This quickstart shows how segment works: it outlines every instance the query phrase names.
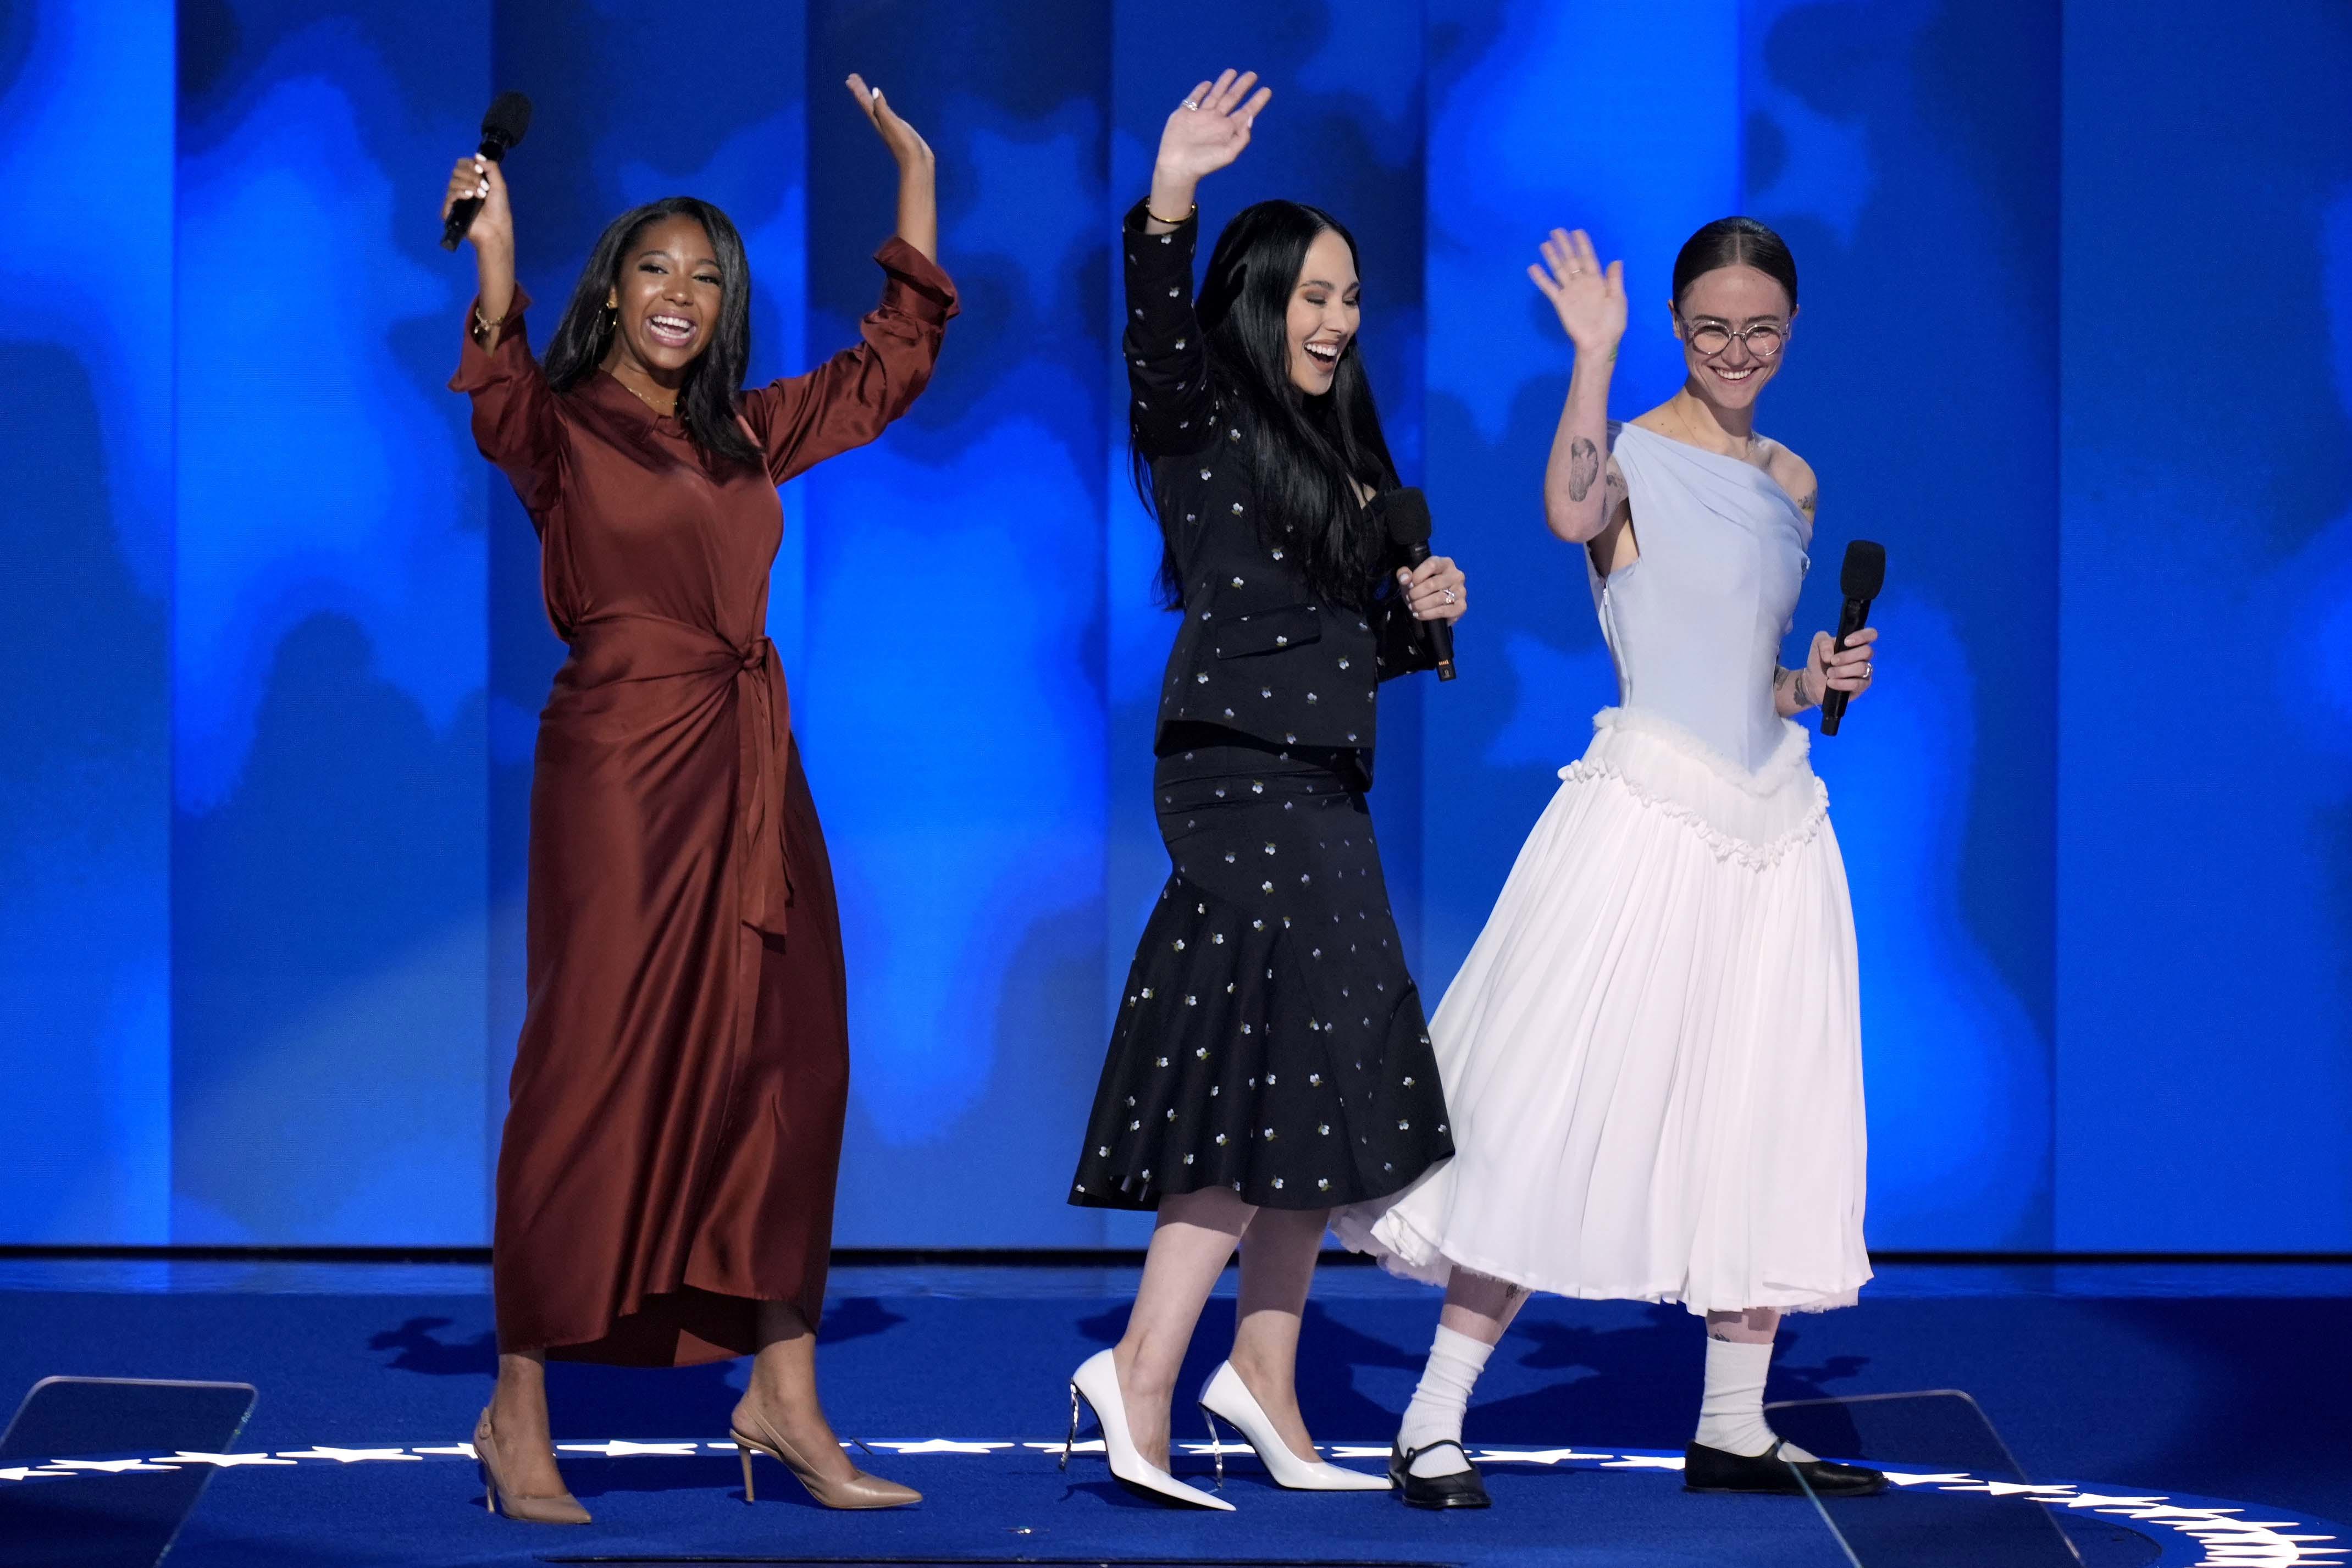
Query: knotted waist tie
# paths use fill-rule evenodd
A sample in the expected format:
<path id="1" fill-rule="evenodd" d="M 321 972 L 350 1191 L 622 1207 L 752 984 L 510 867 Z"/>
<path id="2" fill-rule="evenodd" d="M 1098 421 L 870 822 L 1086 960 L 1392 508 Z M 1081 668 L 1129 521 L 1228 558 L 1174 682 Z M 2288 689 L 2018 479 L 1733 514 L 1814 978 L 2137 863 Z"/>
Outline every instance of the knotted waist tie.
<path id="1" fill-rule="evenodd" d="M 779 936 L 785 935 L 793 886 L 783 809 L 790 740 L 789 699 L 780 659 L 770 639 L 761 634 L 739 648 L 709 628 L 646 613 L 622 612 L 581 622 L 570 631 L 571 657 L 557 676 L 557 689 L 584 692 L 623 682 L 730 679 L 738 723 L 739 750 L 736 799 L 738 897 L 743 923 Z"/>

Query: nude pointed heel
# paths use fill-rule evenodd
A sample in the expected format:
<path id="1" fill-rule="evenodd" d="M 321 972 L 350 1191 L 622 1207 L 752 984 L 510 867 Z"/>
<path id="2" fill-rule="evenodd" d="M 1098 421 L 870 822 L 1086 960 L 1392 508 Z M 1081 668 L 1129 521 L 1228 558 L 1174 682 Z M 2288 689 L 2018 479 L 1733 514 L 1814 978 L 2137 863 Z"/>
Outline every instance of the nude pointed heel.
<path id="1" fill-rule="evenodd" d="M 1198 1403 L 1209 1425 L 1220 1485 L 1223 1479 L 1223 1445 L 1217 1441 L 1217 1421 L 1221 1419 L 1236 1430 L 1252 1448 L 1276 1484 L 1286 1489 L 1328 1491 L 1388 1491 L 1391 1486 L 1385 1477 L 1351 1470 L 1326 1461 L 1304 1461 L 1290 1449 L 1229 1361 L 1221 1364 L 1202 1389 Z"/>
<path id="2" fill-rule="evenodd" d="M 1071 1376 L 1072 1424 L 1062 1463 L 1066 1469 L 1076 1440 L 1081 1398 L 1093 1410 L 1102 1430 L 1106 1455 L 1113 1475 L 1132 1489 L 1165 1500 L 1215 1511 L 1234 1512 L 1234 1504 L 1176 1479 L 1170 1472 L 1148 1462 L 1135 1446 L 1127 1425 L 1123 1393 L 1119 1386 L 1112 1352 L 1106 1350 L 1087 1360 Z"/>
<path id="3" fill-rule="evenodd" d="M 747 1505 L 754 1501 L 752 1453 L 762 1453 L 782 1464 L 819 1505 L 836 1510 L 872 1510 L 910 1506 L 923 1501 L 921 1492 L 856 1469 L 847 1479 L 833 1480 L 822 1475 L 766 1422 L 739 1404 L 730 1429 L 742 1465 Z M 761 1428 L 757 1433 L 745 1430 L 748 1422 Z"/>
<path id="4" fill-rule="evenodd" d="M 485 1508 L 494 1516 L 503 1511 L 506 1517 L 519 1521 L 564 1525 L 581 1525 L 592 1522 L 592 1517 L 569 1491 L 547 1497 L 527 1497 L 517 1494 L 501 1479 L 490 1411 L 486 1407 L 478 1419 L 472 1442 L 485 1488 Z"/>

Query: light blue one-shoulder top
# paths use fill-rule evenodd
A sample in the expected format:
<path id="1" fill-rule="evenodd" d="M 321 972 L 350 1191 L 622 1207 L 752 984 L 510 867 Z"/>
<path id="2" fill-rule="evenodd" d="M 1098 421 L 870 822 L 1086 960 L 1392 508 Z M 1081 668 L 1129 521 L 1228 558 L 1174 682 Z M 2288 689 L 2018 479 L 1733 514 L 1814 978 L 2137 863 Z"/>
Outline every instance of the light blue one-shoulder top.
<path id="1" fill-rule="evenodd" d="M 1616 664 L 1622 708 L 1665 718 L 1750 774 L 1759 770 L 1780 745 L 1787 727 L 1773 708 L 1772 678 L 1809 562 L 1810 522 L 1783 487 L 1756 465 L 1667 438 L 1634 424 L 1611 424 L 1611 448 L 1628 486 L 1638 560 L 1602 580 L 1584 551 L 1601 624 Z"/>

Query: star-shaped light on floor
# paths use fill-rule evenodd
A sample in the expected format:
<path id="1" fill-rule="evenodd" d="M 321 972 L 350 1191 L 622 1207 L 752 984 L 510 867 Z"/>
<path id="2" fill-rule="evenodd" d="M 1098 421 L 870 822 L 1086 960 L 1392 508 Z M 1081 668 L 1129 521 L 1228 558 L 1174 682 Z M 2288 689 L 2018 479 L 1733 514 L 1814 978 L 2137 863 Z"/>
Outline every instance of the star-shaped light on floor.
<path id="1" fill-rule="evenodd" d="M 1245 1442 L 1189 1442 L 1178 1445 L 1187 1454 L 1201 1457 L 1212 1457 L 1221 1454 L 1248 1454 L 1255 1451 L 1253 1446 Z"/>
<path id="2" fill-rule="evenodd" d="M 1476 1463 L 1508 1462 L 1549 1465 L 1575 1460 L 1607 1461 L 1612 1457 L 1610 1451 L 1587 1452 L 1570 1448 L 1528 1451 L 1482 1450 L 1474 1458 Z"/>
<path id="3" fill-rule="evenodd" d="M 229 1454 L 178 1451 L 171 1455 L 157 1457 L 149 1462 L 168 1466 L 177 1464 L 209 1464 L 220 1468 L 234 1468 L 241 1466 L 272 1466 L 293 1467 L 296 1461 L 273 1457 L 266 1453 L 246 1454 Z"/>
<path id="4" fill-rule="evenodd" d="M 1391 1448 L 1336 1444 L 1329 1446 L 1328 1452 L 1333 1459 L 1386 1458 L 1392 1451 Z"/>
<path id="5" fill-rule="evenodd" d="M 72 1479 L 73 1472 L 37 1466 L 0 1469 L 0 1480 L 22 1481 L 33 1477 L 41 1477 L 52 1479 Z"/>
<path id="6" fill-rule="evenodd" d="M 696 1453 L 699 1446 L 698 1441 L 637 1442 L 623 1439 L 614 1439 L 604 1443 L 593 1444 L 568 1443 L 556 1445 L 561 1451 L 599 1455 L 609 1458 L 656 1456 L 690 1456 Z"/>
<path id="7" fill-rule="evenodd" d="M 348 1448 L 321 1445 L 305 1450 L 279 1452 L 279 1458 L 292 1459 L 334 1460 L 343 1464 L 375 1461 L 385 1462 L 422 1462 L 418 1456 L 396 1448 Z"/>
<path id="8" fill-rule="evenodd" d="M 1070 1446 L 1068 1451 L 1075 1455 L 1099 1454 L 1107 1451 L 1104 1439 L 1082 1439 Z M 1061 1441 L 1046 1442 L 1033 1442 L 1023 1443 L 1024 1448 L 1058 1454 L 1064 1450 L 1066 1445 Z"/>
<path id="9" fill-rule="evenodd" d="M 1621 1458 L 1605 1463 L 1601 1468 L 1634 1469 L 1643 1469 L 1679 1471 L 1685 1468 L 1685 1461 L 1682 1456 L 1629 1454 Z"/>
<path id="10" fill-rule="evenodd" d="M 892 1449 L 901 1456 L 918 1454 L 982 1454 L 1015 1446 L 1008 1442 L 962 1442 L 941 1438 L 935 1438 L 918 1442 L 898 1441 L 875 1441 L 870 1447 Z"/>
<path id="11" fill-rule="evenodd" d="M 1911 1473 L 1885 1470 L 1882 1471 L 1890 1482 L 1897 1486 L 1906 1487 L 1919 1485 L 1948 1486 L 1969 1481 L 1972 1478 L 1964 1472 L 1937 1473 Z"/>
<path id="12" fill-rule="evenodd" d="M 417 1455 L 456 1457 L 472 1459 L 478 1458 L 473 1446 L 469 1442 L 452 1445 L 431 1447 L 417 1447 L 414 1450 Z"/>
<path id="13" fill-rule="evenodd" d="M 49 1460 L 48 1467 L 58 1469 L 99 1471 L 108 1473 L 121 1473 L 128 1471 L 151 1471 L 170 1472 L 177 1468 L 170 1465 L 162 1465 L 136 1458 L 105 1461 L 76 1459 Z"/>

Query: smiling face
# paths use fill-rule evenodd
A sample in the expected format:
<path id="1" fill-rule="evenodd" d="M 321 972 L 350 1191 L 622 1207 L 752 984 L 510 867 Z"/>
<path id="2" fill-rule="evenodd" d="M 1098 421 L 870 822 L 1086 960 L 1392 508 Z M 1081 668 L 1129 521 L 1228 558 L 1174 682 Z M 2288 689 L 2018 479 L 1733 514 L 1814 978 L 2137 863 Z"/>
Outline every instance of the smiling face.
<path id="1" fill-rule="evenodd" d="M 1691 282 L 1673 313 L 1676 334 L 1683 343 L 1691 387 L 1711 402 L 1727 409 L 1748 409 L 1779 369 L 1795 312 L 1784 287 L 1760 270 L 1741 264 L 1710 269 Z M 1776 334 L 1782 352 L 1757 353 L 1753 345 L 1770 342 Z M 1748 338 L 1728 337 L 1731 332 L 1761 328 Z"/>
<path id="2" fill-rule="evenodd" d="M 1339 233 L 1326 228 L 1310 244 L 1288 302 L 1286 316 L 1287 367 L 1291 384 L 1308 396 L 1329 393 L 1341 359 L 1360 326 L 1360 285 L 1350 247 Z"/>
<path id="3" fill-rule="evenodd" d="M 709 345 L 718 323 L 723 295 L 723 279 L 712 244 L 701 225 L 689 216 L 673 215 L 648 225 L 625 250 L 610 302 L 618 315 L 614 357 L 626 359 L 657 382 L 673 385 Z"/>

